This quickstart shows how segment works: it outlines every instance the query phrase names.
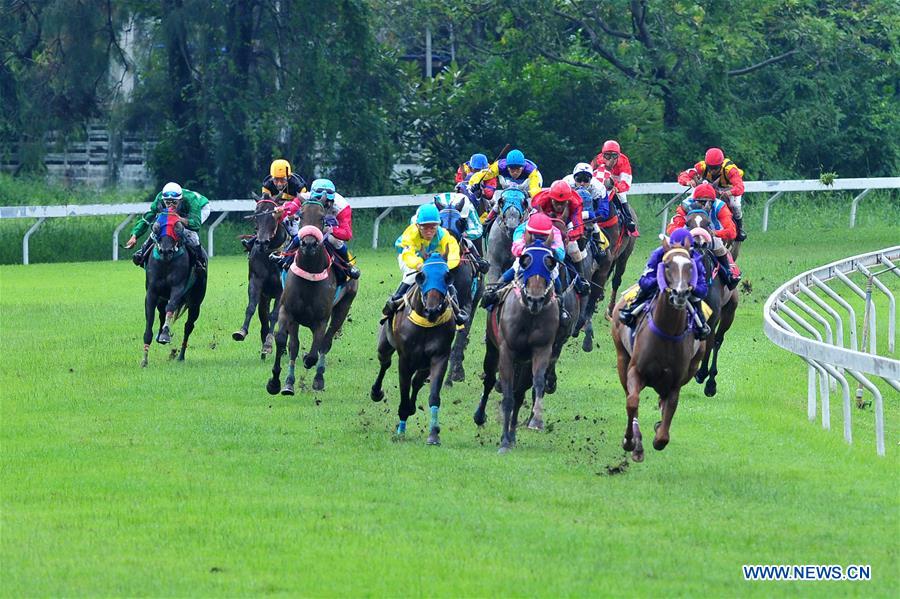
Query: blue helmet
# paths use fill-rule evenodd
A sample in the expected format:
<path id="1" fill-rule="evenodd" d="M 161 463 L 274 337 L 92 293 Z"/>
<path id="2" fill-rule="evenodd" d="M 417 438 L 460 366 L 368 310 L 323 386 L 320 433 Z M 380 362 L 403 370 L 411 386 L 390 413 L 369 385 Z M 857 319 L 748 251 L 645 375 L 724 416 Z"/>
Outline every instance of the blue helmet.
<path id="1" fill-rule="evenodd" d="M 428 203 L 420 206 L 417 210 L 416 217 L 416 223 L 420 225 L 427 224 L 439 224 L 441 221 L 438 208 L 432 203 Z"/>
<path id="2" fill-rule="evenodd" d="M 489 167 L 489 163 L 487 157 L 483 154 L 477 153 L 471 156 L 469 160 L 469 165 L 471 169 L 476 170 L 481 170 Z"/>
<path id="3" fill-rule="evenodd" d="M 321 200 L 325 195 L 328 200 L 333 200 L 335 196 L 336 190 L 334 183 L 329 179 L 315 179 L 310 186 L 310 198 L 316 200 Z"/>
<path id="4" fill-rule="evenodd" d="M 507 167 L 525 167 L 525 158 L 523 153 L 519 149 L 514 149 L 509 152 L 506 157 L 506 163 Z"/>

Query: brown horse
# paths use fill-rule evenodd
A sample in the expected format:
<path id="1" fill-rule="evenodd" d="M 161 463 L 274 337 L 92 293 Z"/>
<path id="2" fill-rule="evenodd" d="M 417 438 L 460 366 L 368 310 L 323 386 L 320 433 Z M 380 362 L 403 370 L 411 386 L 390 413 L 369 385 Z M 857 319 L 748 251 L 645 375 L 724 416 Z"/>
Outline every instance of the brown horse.
<path id="1" fill-rule="evenodd" d="M 334 336 L 343 324 L 358 290 L 358 280 L 350 279 L 343 284 L 343 292 L 339 288 L 331 257 L 325 245 L 323 232 L 326 210 L 323 203 L 309 199 L 302 202 L 300 222 L 300 246 L 288 273 L 285 287 L 282 295 L 276 335 L 276 355 L 271 377 L 266 386 L 268 393 L 274 394 L 294 395 L 295 365 L 299 349 L 299 325 L 309 328 L 313 336 L 310 351 L 303 356 L 303 366 L 308 369 L 317 364 L 313 385 L 314 390 L 324 390 L 324 376 L 326 356 L 331 348 Z M 290 352 L 289 373 L 284 385 L 280 386 L 281 360 L 290 337 Z"/>
<path id="2" fill-rule="evenodd" d="M 384 400 L 383 379 L 390 365 L 394 351 L 398 353 L 399 388 L 401 397 L 398 412 L 399 419 L 397 435 L 405 435 L 408 416 L 415 414 L 417 396 L 426 379 L 430 379 L 429 405 L 431 416 L 428 445 L 440 445 L 438 413 L 440 406 L 440 391 L 447 369 L 456 327 L 449 301 L 448 291 L 451 275 L 445 259 L 434 253 L 429 257 L 416 277 L 416 282 L 406 294 L 404 307 L 382 323 L 378 341 L 378 355 L 380 370 L 370 392 L 370 398 L 376 402 Z"/>
<path id="3" fill-rule="evenodd" d="M 607 320 L 611 316 L 617 295 L 628 260 L 634 249 L 636 238 L 627 234 L 626 228 L 617 215 L 599 224 L 610 244 L 605 256 L 597 260 L 589 249 L 588 253 L 586 271 L 590 273 L 591 291 L 574 332 L 575 337 L 583 327 L 585 336 L 582 346 L 583 351 L 588 352 L 592 351 L 594 346 L 594 333 L 592 320 L 598 303 L 605 299 L 605 285 L 612 274 L 612 291 L 606 313 Z M 636 225 L 638 217 L 627 203 L 622 206 L 630 212 Z"/>
<path id="4" fill-rule="evenodd" d="M 635 461 L 643 461 L 643 445 L 637 418 L 641 390 L 649 386 L 657 393 L 663 420 L 657 425 L 653 447 L 658 450 L 663 450 L 670 441 L 669 432 L 672 419 L 677 407 L 681 387 L 686 384 L 697 370 L 705 349 L 705 342 L 695 339 L 687 307 L 697 274 L 689 252 L 680 247 L 666 251 L 659 267 L 657 279 L 661 290 L 638 320 L 633 333 L 627 326 L 615 319 L 611 331 L 616 350 L 619 377 L 627 397 L 627 422 L 622 448 L 631 452 Z"/>
<path id="5" fill-rule="evenodd" d="M 495 307 L 488 320 L 486 352 L 483 364 L 484 368 L 483 394 L 474 416 L 475 423 L 481 427 L 486 421 L 485 409 L 490 393 L 496 382 L 499 369 L 503 398 L 502 402 L 503 424 L 499 453 L 505 453 L 515 446 L 518 415 L 528 389 L 533 388 L 534 403 L 528 428 L 542 428 L 543 402 L 546 376 L 551 365 L 554 346 L 559 329 L 559 299 L 553 294 L 552 271 L 557 263 L 550 250 L 541 246 L 530 246 L 520 257 L 520 270 L 516 283 L 503 302 Z"/>

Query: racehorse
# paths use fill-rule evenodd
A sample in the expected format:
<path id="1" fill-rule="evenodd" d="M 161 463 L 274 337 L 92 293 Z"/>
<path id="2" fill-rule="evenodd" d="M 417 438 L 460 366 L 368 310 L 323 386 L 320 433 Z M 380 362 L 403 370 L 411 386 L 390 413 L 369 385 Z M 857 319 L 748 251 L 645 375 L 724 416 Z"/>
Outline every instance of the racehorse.
<path id="1" fill-rule="evenodd" d="M 704 264 L 709 281 L 707 296 L 705 300 L 712 311 L 708 323 L 715 343 L 707 343 L 706 350 L 700 367 L 696 374 L 697 383 L 703 384 L 705 379 L 704 394 L 708 397 L 713 397 L 717 390 L 716 377 L 718 373 L 717 362 L 718 354 L 727 332 L 733 324 L 740 297 L 738 289 L 729 289 L 721 276 L 718 276 L 720 265 L 707 243 L 696 247 L 702 252 Z M 701 227 L 709 231 L 710 221 L 708 214 L 701 210 L 693 210 L 686 215 L 686 222 L 689 228 Z M 710 365 L 710 355 L 712 355 L 712 362 Z"/>
<path id="2" fill-rule="evenodd" d="M 276 345 L 276 355 L 271 377 L 266 386 L 268 393 L 276 395 L 281 387 L 281 395 L 294 395 L 295 365 L 299 349 L 299 325 L 305 326 L 313 333 L 312 343 L 308 353 L 303 356 L 303 365 L 307 369 L 317 366 L 313 382 L 313 390 L 323 390 L 325 386 L 324 376 L 327 354 L 331 349 L 334 336 L 344 323 L 358 290 L 358 280 L 350 279 L 339 285 L 332 258 L 325 244 L 323 232 L 326 212 L 324 205 L 316 200 L 306 199 L 301 206 L 299 235 L 300 246 L 290 267 L 282 296 L 275 339 Z M 280 386 L 281 361 L 289 337 L 290 353 L 289 371 L 284 386 Z"/>
<path id="3" fill-rule="evenodd" d="M 184 228 L 174 209 L 160 214 L 151 229 L 155 242 L 146 263 L 145 282 L 145 311 L 146 325 L 143 338 L 144 344 L 141 366 L 147 367 L 155 315 L 159 312 L 160 328 L 156 338 L 159 344 L 171 343 L 171 327 L 186 307 L 188 314 L 184 327 L 183 341 L 177 359 L 183 362 L 190 335 L 200 314 L 200 306 L 205 296 L 207 281 L 207 270 L 192 269 L 189 256 L 182 242 Z"/>
<path id="4" fill-rule="evenodd" d="M 371 400 L 378 402 L 384 400 L 383 377 L 390 366 L 393 353 L 397 351 L 400 394 L 398 435 L 405 435 L 407 418 L 415 413 L 417 396 L 426 379 L 430 379 L 429 407 L 431 415 L 429 436 L 426 442 L 430 445 L 440 445 L 440 430 L 438 416 L 440 405 L 440 391 L 447 369 L 456 326 L 448 294 L 451 275 L 445 258 L 438 254 L 432 254 L 426 260 L 413 285 L 405 296 L 405 305 L 382 323 L 378 340 L 378 355 L 380 370 L 370 390 Z"/>
<path id="5" fill-rule="evenodd" d="M 476 267 L 471 255 L 467 251 L 465 237 L 466 223 L 459 211 L 453 208 L 444 208 L 440 214 L 442 227 L 448 230 L 460 244 L 462 256 L 460 263 L 456 268 L 450 271 L 451 281 L 457 292 L 457 297 L 460 309 L 470 316 L 462 328 L 458 328 L 450 357 L 449 370 L 444 384 L 451 388 L 454 381 L 459 382 L 465 380 L 465 374 L 463 366 L 464 354 L 469 338 L 469 333 L 474 319 L 475 309 L 483 291 L 483 277 Z"/>
<path id="6" fill-rule="evenodd" d="M 585 269 L 590 275 L 591 291 L 573 334 L 576 336 L 583 327 L 585 334 L 582 346 L 583 351 L 588 352 L 593 350 L 594 333 L 592 320 L 598 303 L 604 300 L 606 283 L 612 273 L 612 291 L 606 314 L 608 320 L 611 316 L 616 298 L 628 260 L 634 249 L 636 238 L 627 234 L 626 228 L 615 213 L 612 217 L 598 224 L 610 243 L 605 256 L 598 259 L 594 254 L 593 249 L 589 249 Z M 623 208 L 629 210 L 637 226 L 637 216 L 628 204 L 624 204 Z M 592 240 L 588 248 L 594 247 Z M 585 235 L 590 235 L 587 229 Z"/>
<path id="7" fill-rule="evenodd" d="M 513 263 L 513 257 L 511 251 L 513 232 L 526 219 L 528 203 L 525 193 L 517 189 L 509 189 L 495 194 L 494 198 L 498 202 L 499 214 L 497 221 L 493 223 L 487 235 L 487 258 L 490 268 L 485 281 L 490 284 L 496 283 L 501 276 Z"/>
<path id="8" fill-rule="evenodd" d="M 248 258 L 248 303 L 243 324 L 240 329 L 232 334 L 234 341 L 243 341 L 247 336 L 251 319 L 256 310 L 260 323 L 260 335 L 262 346 L 260 356 L 263 360 L 267 354 L 271 353 L 282 291 L 281 270 L 276 263 L 269 259 L 269 254 L 284 245 L 288 237 L 285 227 L 280 223 L 273 211 L 278 204 L 272 199 L 259 199 L 256 204 L 254 214 L 248 218 L 254 219 L 256 224 L 256 241 L 251 248 Z"/>
<path id="9" fill-rule="evenodd" d="M 533 405 L 529 428 L 542 428 L 543 404 L 547 374 L 551 364 L 554 346 L 559 332 L 559 300 L 553 292 L 552 272 L 557 263 L 552 251 L 539 243 L 525 249 L 519 259 L 520 268 L 514 285 L 504 299 L 491 311 L 487 327 L 484 366 L 483 394 L 473 417 L 476 425 L 481 426 L 486 422 L 485 410 L 490 393 L 496 382 L 498 366 L 501 378 L 503 425 L 499 453 L 505 453 L 515 446 L 518 415 L 528 389 L 533 388 Z"/>
<path id="10" fill-rule="evenodd" d="M 680 390 L 691 378 L 697 370 L 705 349 L 705 342 L 696 340 L 688 310 L 689 298 L 698 275 L 689 251 L 682 248 L 673 248 L 665 253 L 657 271 L 657 277 L 660 291 L 638 318 L 633 332 L 616 318 L 611 329 L 617 356 L 618 375 L 627 397 L 627 422 L 622 448 L 631 452 L 634 461 L 642 461 L 644 455 L 641 435 L 637 420 L 641 389 L 652 387 L 658 395 L 663 420 L 656 425 L 656 434 L 653 445 L 656 450 L 663 450 L 670 441 L 669 430 L 678 403 Z"/>

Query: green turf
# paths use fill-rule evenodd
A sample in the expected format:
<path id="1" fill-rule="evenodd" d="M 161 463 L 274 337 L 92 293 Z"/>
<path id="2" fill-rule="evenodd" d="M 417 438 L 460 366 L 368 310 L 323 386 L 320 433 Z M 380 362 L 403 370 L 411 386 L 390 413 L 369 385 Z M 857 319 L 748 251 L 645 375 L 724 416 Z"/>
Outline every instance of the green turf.
<path id="1" fill-rule="evenodd" d="M 2 366 L 0 593 L 5 596 L 88 595 L 255 595 L 273 593 L 325 596 L 616 596 L 851 595 L 898 596 L 898 396 L 885 394 L 887 457 L 875 456 L 872 409 L 853 412 L 854 445 L 843 442 L 839 396 L 832 399 L 832 431 L 806 420 L 806 369 L 801 360 L 772 345 L 761 331 L 763 301 L 781 282 L 809 267 L 897 242 L 896 228 L 874 226 L 848 233 L 838 228 L 802 236 L 782 231 L 753 235 L 741 260 L 751 284 L 721 358 L 718 396 L 708 400 L 694 383 L 684 390 L 668 448 L 630 466 L 619 447 L 626 415 L 607 327 L 598 317 L 598 349 L 586 355 L 575 342 L 563 351 L 558 392 L 547 400 L 547 433 L 520 432 L 517 450 L 498 457 L 499 426 L 493 401 L 486 428 L 478 431 L 470 418 L 478 397 L 483 316 L 479 317 L 467 362 L 468 380 L 443 393 L 441 448 L 425 446 L 427 413 L 412 417 L 406 442 L 392 442 L 398 400 L 395 365 L 386 379 L 387 403 L 373 404 L 367 396 L 375 371 L 376 313 L 398 278 L 392 252 L 361 252 L 362 285 L 349 322 L 330 355 L 326 392 L 270 397 L 263 388 L 272 362 L 260 362 L 257 322 L 242 345 L 229 338 L 241 322 L 246 299 L 246 261 L 238 256 L 212 259 L 210 290 L 185 364 L 169 362 L 164 347 L 153 345 L 148 369 L 140 370 L 144 274 L 126 261 L 0 267 L 0 343 Z M 741 564 L 872 564 L 871 582 L 749 583 L 742 580 Z M 642 237 L 627 278 L 633 281 L 653 243 L 649 232 Z M 645 391 L 640 419 L 649 438 L 655 419 L 654 400 Z"/>

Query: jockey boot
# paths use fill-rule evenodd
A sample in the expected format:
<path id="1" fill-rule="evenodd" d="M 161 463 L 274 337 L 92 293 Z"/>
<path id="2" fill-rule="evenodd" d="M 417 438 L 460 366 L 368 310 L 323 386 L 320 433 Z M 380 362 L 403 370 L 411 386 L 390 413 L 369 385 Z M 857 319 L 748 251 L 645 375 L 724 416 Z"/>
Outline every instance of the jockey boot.
<path id="1" fill-rule="evenodd" d="M 245 251 L 249 253 L 251 250 L 254 243 L 255 243 L 258 236 L 254 235 L 249 237 L 240 239 Z"/>
<path id="2" fill-rule="evenodd" d="M 339 265 L 344 271 L 348 278 L 353 279 L 358 279 L 362 273 L 360 271 L 356 266 L 351 263 L 351 260 L 348 247 L 344 244 L 340 248 L 334 247 L 333 248 L 343 261 L 343 264 Z"/>
<path id="3" fill-rule="evenodd" d="M 284 270 L 289 268 L 294 258 L 294 252 L 299 248 L 300 242 L 299 237 L 295 235 L 291 240 L 287 247 L 283 249 L 281 254 L 274 252 L 269 255 L 269 259 L 279 264 L 280 268 Z"/>
<path id="4" fill-rule="evenodd" d="M 629 305 L 623 306 L 619 312 L 619 320 L 627 326 L 633 328 L 636 323 L 636 318 L 635 313 L 639 311 L 645 302 L 652 298 L 654 293 L 653 290 L 647 290 L 640 288 L 639 292 Z"/>
<path id="5" fill-rule="evenodd" d="M 566 328 L 571 320 L 571 317 L 563 302 L 561 297 L 558 298 L 559 314 L 559 323 L 561 328 Z"/>
<path id="6" fill-rule="evenodd" d="M 733 259 L 729 251 L 724 254 L 724 255 L 716 257 L 722 268 L 728 289 L 733 290 L 739 283 L 741 279 L 740 271 Z"/>
<path id="7" fill-rule="evenodd" d="M 691 302 L 693 315 L 695 339 L 699 340 L 703 340 L 707 338 L 711 331 L 703 312 L 701 299 L 692 297 Z"/>
<path id="8" fill-rule="evenodd" d="M 385 316 L 389 317 L 392 316 L 399 306 L 402 299 L 406 293 L 411 288 L 411 284 L 401 282 L 401 283 L 396 292 L 388 298 L 382 312 Z"/>
<path id="9" fill-rule="evenodd" d="M 460 307 L 458 298 L 458 294 L 455 286 L 451 284 L 448 288 L 448 292 L 450 299 L 451 307 L 454 315 L 455 323 L 458 327 L 464 326 L 468 321 L 469 317 L 467 312 Z"/>
<path id="10" fill-rule="evenodd" d="M 464 238 L 470 256 L 477 272 L 485 274 L 489 271 L 490 265 L 479 253 L 471 239 Z"/>
<path id="11" fill-rule="evenodd" d="M 147 256 L 150 249 L 153 243 L 152 237 L 148 235 L 148 237 L 142 245 L 138 251 L 133 254 L 132 260 L 135 265 L 139 267 L 143 267 Z"/>
<path id="12" fill-rule="evenodd" d="M 207 269 L 207 261 L 205 253 L 199 244 L 195 246 L 185 244 L 188 253 L 194 265 L 198 271 L 203 271 Z"/>
<path id="13" fill-rule="evenodd" d="M 637 229 L 637 226 L 632 217 L 632 215 L 627 203 L 621 201 L 618 197 L 614 197 L 614 201 L 625 228 L 629 235 L 634 237 L 638 237 L 639 233 Z"/>
<path id="14" fill-rule="evenodd" d="M 577 272 L 577 276 L 574 285 L 575 291 L 580 295 L 587 295 L 590 291 L 590 283 L 584 271 L 584 260 L 573 264 Z"/>
<path id="15" fill-rule="evenodd" d="M 595 228 L 592 232 L 591 237 L 593 242 L 592 247 L 595 259 L 598 260 L 604 259 L 607 255 L 607 250 L 603 248 L 603 240 L 602 235 L 600 231 Z"/>
<path id="16" fill-rule="evenodd" d="M 743 227 L 742 218 L 733 218 L 737 229 L 737 234 L 736 241 L 743 241 L 747 239 L 746 233 Z"/>

